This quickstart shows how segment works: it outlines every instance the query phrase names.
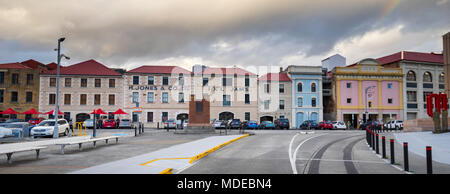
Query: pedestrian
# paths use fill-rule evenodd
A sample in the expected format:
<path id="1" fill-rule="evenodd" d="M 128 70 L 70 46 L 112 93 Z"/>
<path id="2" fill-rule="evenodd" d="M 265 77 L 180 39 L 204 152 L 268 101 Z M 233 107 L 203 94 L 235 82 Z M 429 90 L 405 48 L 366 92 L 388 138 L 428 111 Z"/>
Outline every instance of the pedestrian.
<path id="1" fill-rule="evenodd" d="M 349 120 L 347 123 L 347 129 L 350 130 L 351 124 L 351 122 Z"/>
<path id="2" fill-rule="evenodd" d="M 118 117 L 116 120 L 116 128 L 119 128 L 120 119 Z"/>

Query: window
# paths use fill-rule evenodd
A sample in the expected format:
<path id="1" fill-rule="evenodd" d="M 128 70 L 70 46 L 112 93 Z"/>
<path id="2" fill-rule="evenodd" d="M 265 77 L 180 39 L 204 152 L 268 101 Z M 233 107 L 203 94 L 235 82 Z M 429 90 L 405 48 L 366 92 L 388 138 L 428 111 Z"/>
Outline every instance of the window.
<path id="1" fill-rule="evenodd" d="M 139 76 L 133 76 L 133 85 L 139 85 Z"/>
<path id="2" fill-rule="evenodd" d="M 316 83 L 312 83 L 311 86 L 311 92 L 316 92 Z"/>
<path id="3" fill-rule="evenodd" d="M 153 112 L 147 112 L 147 122 L 153 122 Z"/>
<path id="4" fill-rule="evenodd" d="M 101 103 L 101 95 L 99 94 L 95 94 L 94 97 L 94 105 L 100 105 Z"/>
<path id="5" fill-rule="evenodd" d="M 228 78 L 224 77 L 223 79 L 222 77 L 222 86 L 232 86 L 232 78 Z"/>
<path id="6" fill-rule="evenodd" d="M 413 71 L 409 71 L 407 74 L 406 80 L 409 81 L 416 81 L 416 75 Z"/>
<path id="7" fill-rule="evenodd" d="M 249 75 L 245 75 L 245 87 L 249 87 L 250 86 L 250 82 Z"/>
<path id="8" fill-rule="evenodd" d="M 297 103 L 298 107 L 302 107 L 303 105 L 303 99 L 304 98 L 300 97 L 297 99 Z"/>
<path id="9" fill-rule="evenodd" d="M 114 94 L 110 94 L 108 99 L 109 105 L 115 105 L 115 95 Z"/>
<path id="10" fill-rule="evenodd" d="M 65 78 L 65 87 L 71 87 L 71 78 Z"/>
<path id="11" fill-rule="evenodd" d="M 250 94 L 245 94 L 245 104 L 250 104 Z"/>
<path id="12" fill-rule="evenodd" d="M 148 92 L 147 95 L 147 102 L 149 103 L 153 103 L 154 101 L 154 93 L 152 92 Z"/>
<path id="13" fill-rule="evenodd" d="M 250 112 L 245 112 L 245 120 L 249 121 L 250 119 Z"/>
<path id="14" fill-rule="evenodd" d="M 439 77 L 439 82 L 441 83 L 445 83 L 445 74 L 442 72 Z"/>
<path id="15" fill-rule="evenodd" d="M 416 91 L 407 91 L 407 101 L 410 102 L 417 102 L 417 98 Z"/>
<path id="16" fill-rule="evenodd" d="M 312 103 L 312 107 L 316 107 L 317 104 L 315 103 L 317 103 L 316 100 L 317 102 L 316 98 L 312 98 L 311 105 Z"/>
<path id="17" fill-rule="evenodd" d="M 285 108 L 285 101 L 284 100 L 280 100 L 279 108 L 280 110 L 284 110 Z"/>
<path id="18" fill-rule="evenodd" d="M 3 84 L 4 82 L 4 72 L 0 72 L 0 84 Z"/>
<path id="19" fill-rule="evenodd" d="M 264 109 L 267 110 L 269 109 L 270 105 L 270 100 L 265 100 L 264 103 Z"/>
<path id="20" fill-rule="evenodd" d="M 49 105 L 55 105 L 56 103 L 56 94 L 49 94 Z"/>
<path id="21" fill-rule="evenodd" d="M 423 76 L 423 82 L 432 82 L 432 76 L 430 72 L 425 72 Z"/>
<path id="22" fill-rule="evenodd" d="M 64 104 L 66 105 L 70 105 L 71 103 L 71 94 L 64 94 Z"/>
<path id="23" fill-rule="evenodd" d="M 271 88 L 270 84 L 265 84 L 264 86 L 265 88 L 264 89 L 265 93 L 270 93 L 270 86 Z"/>
<path id="24" fill-rule="evenodd" d="M 11 93 L 11 102 L 18 102 L 18 92 L 14 91 L 12 92 Z"/>
<path id="25" fill-rule="evenodd" d="M 423 92 L 423 102 L 426 102 L 427 95 L 428 96 L 432 94 L 432 92 Z"/>
<path id="26" fill-rule="evenodd" d="M 51 87 L 56 87 L 56 78 L 50 78 L 49 85 Z"/>
<path id="27" fill-rule="evenodd" d="M 139 101 L 139 92 L 133 92 L 132 97 L 132 103 L 138 103 Z"/>
<path id="28" fill-rule="evenodd" d="M 179 93 L 178 100 L 179 103 L 184 103 L 184 93 Z"/>
<path id="29" fill-rule="evenodd" d="M 33 74 L 27 74 L 27 85 L 32 85 L 33 83 L 34 78 Z"/>
<path id="30" fill-rule="evenodd" d="M 178 80 L 180 86 L 183 86 L 184 84 L 184 78 L 182 74 L 180 74 Z"/>
<path id="31" fill-rule="evenodd" d="M 297 88 L 297 92 L 302 92 L 302 83 L 298 83 Z"/>
<path id="32" fill-rule="evenodd" d="M 351 88 L 351 83 L 346 83 L 347 88 Z"/>
<path id="33" fill-rule="evenodd" d="M 81 94 L 80 97 L 80 105 L 86 105 L 87 103 L 87 94 Z"/>
<path id="34" fill-rule="evenodd" d="M 15 73 L 13 73 L 12 76 L 12 81 L 11 79 L 12 83 L 13 84 L 19 84 L 19 74 Z"/>
<path id="35" fill-rule="evenodd" d="M 87 78 L 81 78 L 80 83 L 80 87 L 84 88 L 87 87 Z"/>
<path id="36" fill-rule="evenodd" d="M 279 84 L 279 93 L 284 93 L 285 91 L 284 84 Z"/>
<path id="37" fill-rule="evenodd" d="M 195 102 L 196 106 L 196 112 L 200 112 L 199 113 L 203 112 L 203 103 L 201 102 Z"/>
<path id="38" fill-rule="evenodd" d="M 168 103 L 169 99 L 168 101 L 168 93 L 167 92 L 163 92 L 162 95 L 162 103 Z"/>
<path id="39" fill-rule="evenodd" d="M 209 79 L 207 78 L 203 78 L 203 86 L 207 86 L 209 81 Z"/>
<path id="40" fill-rule="evenodd" d="M 115 79 L 109 79 L 109 88 L 115 88 Z"/>
<path id="41" fill-rule="evenodd" d="M 223 95 L 223 106 L 231 106 L 231 99 L 230 95 Z"/>
<path id="42" fill-rule="evenodd" d="M 387 86 L 388 89 L 392 89 L 392 83 L 388 83 Z"/>
<path id="43" fill-rule="evenodd" d="M 154 76 L 148 76 L 148 85 L 154 85 Z M 153 114 L 153 113 L 152 112 L 152 114 Z"/>
<path id="44" fill-rule="evenodd" d="M 26 92 L 26 102 L 29 103 L 33 102 L 33 93 L 31 92 Z"/>
<path id="45" fill-rule="evenodd" d="M 351 98 L 347 98 L 347 103 L 350 104 L 352 103 L 352 99 Z"/>
<path id="46" fill-rule="evenodd" d="M 392 98 L 388 98 L 388 104 L 392 104 L 393 103 L 393 99 Z"/>
<path id="47" fill-rule="evenodd" d="M 163 85 L 169 85 L 169 78 L 167 77 L 163 77 Z"/>
<path id="48" fill-rule="evenodd" d="M 4 101 L 4 90 L 0 90 L 0 103 L 3 103 Z"/>
<path id="49" fill-rule="evenodd" d="M 369 101 L 368 104 L 368 108 L 372 108 L 372 101 Z"/>
<path id="50" fill-rule="evenodd" d="M 95 86 L 96 88 L 100 88 L 101 86 L 101 79 L 95 79 Z"/>

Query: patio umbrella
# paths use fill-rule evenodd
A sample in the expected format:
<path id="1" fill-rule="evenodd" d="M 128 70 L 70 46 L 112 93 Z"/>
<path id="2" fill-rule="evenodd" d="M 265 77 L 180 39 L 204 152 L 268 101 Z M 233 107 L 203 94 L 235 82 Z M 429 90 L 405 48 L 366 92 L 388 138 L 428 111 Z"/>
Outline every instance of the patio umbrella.
<path id="1" fill-rule="evenodd" d="M 48 114 L 53 115 L 54 114 L 54 110 L 51 110 L 51 111 L 44 113 L 41 114 Z M 64 113 L 62 113 L 62 112 L 58 110 L 58 115 L 64 115 Z"/>
<path id="2" fill-rule="evenodd" d="M 2 112 L 0 112 L 0 114 L 19 114 L 19 113 L 15 111 L 11 108 L 8 109 Z"/>
<path id="3" fill-rule="evenodd" d="M 113 113 L 111 114 L 120 114 L 118 115 L 123 114 L 129 114 L 125 112 L 121 109 L 119 109 Z"/>
<path id="4" fill-rule="evenodd" d="M 108 114 L 101 109 L 97 109 L 95 110 L 91 113 L 89 114 Z"/>
<path id="5" fill-rule="evenodd" d="M 44 114 L 37 111 L 33 108 L 31 108 L 31 109 L 25 112 L 19 114 Z"/>

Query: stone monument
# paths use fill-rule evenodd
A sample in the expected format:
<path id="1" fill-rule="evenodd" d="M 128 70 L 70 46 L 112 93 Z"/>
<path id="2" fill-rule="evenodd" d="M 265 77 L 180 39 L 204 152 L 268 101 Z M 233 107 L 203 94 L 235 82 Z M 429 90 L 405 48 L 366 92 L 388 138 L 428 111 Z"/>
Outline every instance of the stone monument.
<path id="1" fill-rule="evenodd" d="M 191 95 L 189 103 L 189 113 L 188 120 L 189 122 L 186 128 L 181 132 L 179 133 L 188 134 L 196 134 L 211 133 L 215 133 L 215 129 L 212 127 L 210 119 L 210 102 L 204 98 L 200 101 L 196 101 L 194 95 Z"/>

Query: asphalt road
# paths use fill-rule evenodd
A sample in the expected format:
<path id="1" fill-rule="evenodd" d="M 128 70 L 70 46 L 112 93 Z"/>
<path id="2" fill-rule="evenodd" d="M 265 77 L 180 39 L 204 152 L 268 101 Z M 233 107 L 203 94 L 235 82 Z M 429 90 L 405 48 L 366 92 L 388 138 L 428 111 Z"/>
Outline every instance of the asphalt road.
<path id="1" fill-rule="evenodd" d="M 255 135 L 242 139 L 219 150 L 207 156 L 191 167 L 181 172 L 183 174 L 402 174 L 404 172 L 387 163 L 373 153 L 368 147 L 365 141 L 365 133 L 362 131 L 307 131 L 300 131 L 294 130 L 290 131 L 282 130 L 280 131 L 253 131 Z"/>

